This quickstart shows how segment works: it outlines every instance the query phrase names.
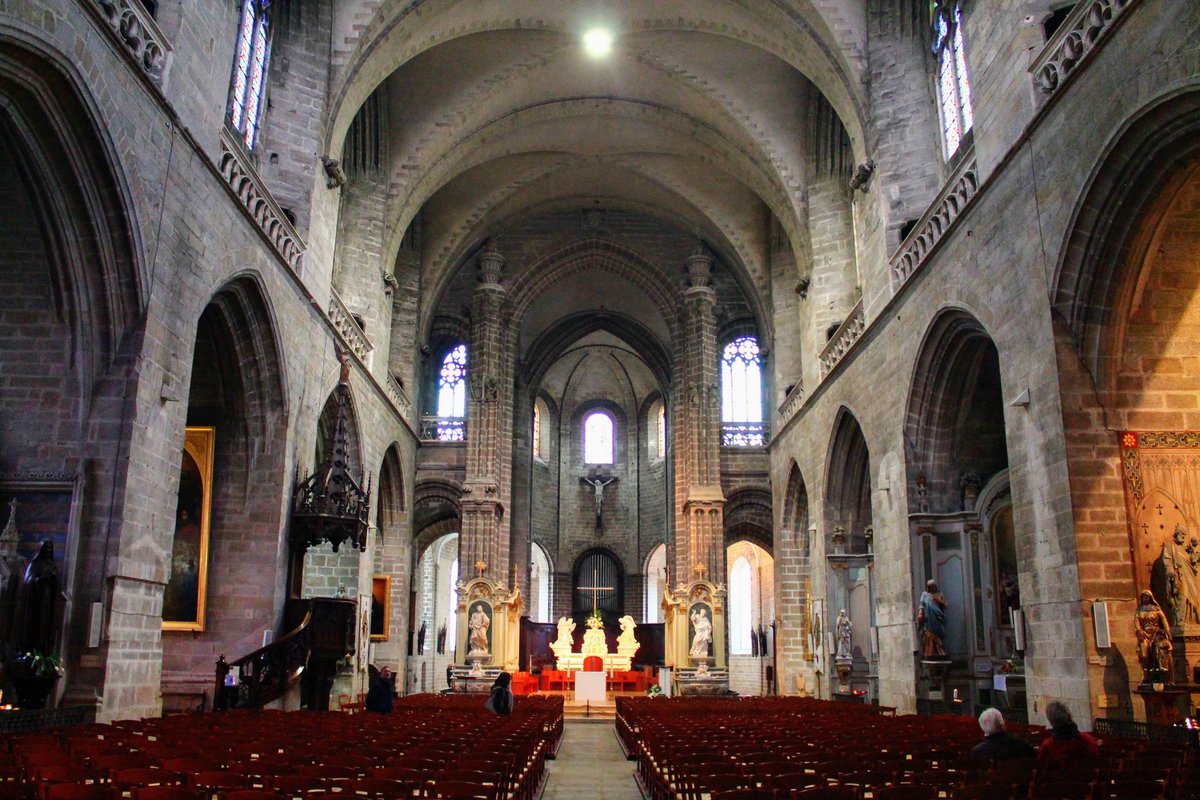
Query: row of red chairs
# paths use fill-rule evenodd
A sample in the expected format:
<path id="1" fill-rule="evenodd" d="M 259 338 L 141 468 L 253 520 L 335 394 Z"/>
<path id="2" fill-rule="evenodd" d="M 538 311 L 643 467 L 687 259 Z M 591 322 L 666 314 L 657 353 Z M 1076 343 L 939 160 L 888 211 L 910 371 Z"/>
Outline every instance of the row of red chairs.
<path id="1" fill-rule="evenodd" d="M 971 748 L 983 737 L 974 718 L 897 716 L 879 708 L 799 698 L 683 698 L 677 699 L 617 698 L 617 731 L 623 745 L 638 761 L 637 779 L 651 800 L 778 800 L 782 798 L 823 798 L 909 800 L 1180 800 L 1200 794 L 1200 770 L 1187 750 L 1127 741 L 1102 742 L 1100 759 L 1064 764 L 1040 763 L 1034 760 L 993 764 L 971 758 Z M 1041 728 L 1009 724 L 1009 732 L 1036 742 L 1046 735 Z"/>
<path id="2" fill-rule="evenodd" d="M 483 709 L 483 697 L 417 696 L 400 699 L 392 715 L 350 715 L 328 712 L 233 711 L 201 716 L 183 716 L 67 728 L 53 733 L 0 738 L 0 800 L 189 800 L 193 797 L 226 800 L 276 800 L 281 797 L 320 800 L 319 795 L 387 800 L 416 797 L 497 800 L 532 800 L 544 776 L 545 760 L 562 736 L 562 699 L 558 697 L 519 698 L 509 716 L 495 717 Z M 478 729 L 486 722 L 490 736 L 481 740 Z"/>

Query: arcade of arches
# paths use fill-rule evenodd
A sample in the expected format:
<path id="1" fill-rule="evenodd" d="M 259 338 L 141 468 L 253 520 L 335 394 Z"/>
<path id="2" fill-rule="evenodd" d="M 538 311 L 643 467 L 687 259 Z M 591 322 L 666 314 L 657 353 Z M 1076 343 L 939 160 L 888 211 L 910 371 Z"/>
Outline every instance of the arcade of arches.
<path id="1" fill-rule="evenodd" d="M 645 664 L 745 694 L 857 694 L 905 712 L 928 711 L 952 688 L 969 704 L 1037 719 L 1048 698 L 1064 699 L 1079 718 L 1146 719 L 1144 649 L 1134 633 L 1139 597 L 1147 590 L 1170 619 L 1169 677 L 1195 707 L 1200 688 L 1200 5 L 1159 0 L 1088 3 L 883 0 L 599 4 L 558 0 L 119 0 L 28 0 L 0 8 L 0 663 L 32 641 L 9 601 L 41 539 L 52 540 L 61 581 L 46 640 L 67 666 L 53 702 L 92 708 L 101 720 L 150 715 L 212 697 L 216 657 L 240 658 L 284 635 L 296 600 L 353 599 L 354 654 L 330 672 L 334 692 L 363 692 L 370 665 L 392 667 L 401 692 L 441 691 L 450 668 L 534 670 L 561 617 L 636 620 Z M 298 487 L 308 477 L 366 491 L 362 538 L 298 538 Z M 928 581 L 936 581 L 946 613 L 935 670 L 916 613 Z M 611 53 L 586 53 L 580 39 L 594 25 L 613 32 Z M 697 653 L 699 612 L 715 624 Z"/>

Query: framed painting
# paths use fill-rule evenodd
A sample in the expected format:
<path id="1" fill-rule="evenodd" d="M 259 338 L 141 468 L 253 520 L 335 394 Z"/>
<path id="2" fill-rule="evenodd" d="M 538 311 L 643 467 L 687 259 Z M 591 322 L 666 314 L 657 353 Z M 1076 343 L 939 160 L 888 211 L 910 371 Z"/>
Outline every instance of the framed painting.
<path id="1" fill-rule="evenodd" d="M 168 579 L 163 598 L 163 631 L 204 631 L 205 624 L 215 432 L 212 426 L 188 426 L 186 430 L 180 477 L 178 499 Z"/>
<path id="2" fill-rule="evenodd" d="M 391 576 L 381 575 L 375 575 L 372 579 L 370 622 L 369 636 L 371 641 L 387 641 L 389 637 L 389 631 L 391 584 Z"/>

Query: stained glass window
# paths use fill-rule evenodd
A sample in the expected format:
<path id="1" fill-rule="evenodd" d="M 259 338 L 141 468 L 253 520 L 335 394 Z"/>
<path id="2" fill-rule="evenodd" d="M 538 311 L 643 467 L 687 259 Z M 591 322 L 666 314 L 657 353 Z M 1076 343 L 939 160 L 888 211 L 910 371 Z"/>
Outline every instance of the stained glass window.
<path id="1" fill-rule="evenodd" d="M 613 444 L 614 436 L 614 426 L 612 418 L 606 413 L 599 411 L 593 411 L 584 418 L 584 445 L 585 463 L 592 464 L 612 464 L 614 460 Z"/>
<path id="2" fill-rule="evenodd" d="M 937 83 L 943 139 L 948 159 L 958 150 L 963 138 L 973 125 L 973 114 L 969 79 L 967 72 L 962 25 L 962 13 L 958 2 L 949 3 L 944 1 L 931 3 L 931 13 L 933 25 L 933 50 L 938 62 Z"/>
<path id="3" fill-rule="evenodd" d="M 437 405 L 437 416 L 445 418 L 462 418 L 466 416 L 467 349 L 465 345 L 461 344 L 448 351 L 443 360 L 439 378 Z"/>
<path id="4" fill-rule="evenodd" d="M 762 446 L 766 443 L 763 422 L 760 350 L 756 338 L 744 335 L 728 343 L 723 350 L 721 366 L 723 442 L 728 446 Z"/>
<path id="5" fill-rule="evenodd" d="M 253 149 L 258 131 L 270 52 L 270 23 L 269 16 L 270 0 L 244 0 L 240 17 L 230 93 L 229 110 L 229 125 L 240 134 L 243 142 L 248 150 Z"/>

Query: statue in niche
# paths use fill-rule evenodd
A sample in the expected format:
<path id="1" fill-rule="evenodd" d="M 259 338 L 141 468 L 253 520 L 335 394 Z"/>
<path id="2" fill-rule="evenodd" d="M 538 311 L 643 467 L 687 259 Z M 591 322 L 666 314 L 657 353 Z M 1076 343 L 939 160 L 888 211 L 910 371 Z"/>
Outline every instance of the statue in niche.
<path id="1" fill-rule="evenodd" d="M 943 660 L 946 655 L 944 640 L 945 634 L 945 613 L 947 604 L 935 580 L 929 580 L 926 585 L 926 589 L 920 596 L 917 614 L 917 626 L 921 641 L 922 658 L 927 659 Z"/>
<path id="2" fill-rule="evenodd" d="M 1200 607 L 1197 594 L 1197 566 L 1200 561 L 1197 545 L 1197 539 L 1193 537 L 1192 542 L 1185 546 L 1187 532 L 1183 525 L 1177 524 L 1173 532 L 1172 541 L 1164 543 L 1159 560 L 1166 578 L 1166 588 L 1168 603 L 1172 610 L 1176 623 L 1200 623 Z"/>
<path id="3" fill-rule="evenodd" d="M 689 653 L 692 658 L 707 658 L 712 640 L 712 634 L 713 630 L 711 620 L 708 615 L 707 609 L 701 607 L 690 614 L 691 621 L 695 631 Z"/>
<path id="4" fill-rule="evenodd" d="M 1170 682 L 1172 673 L 1172 647 L 1169 621 L 1150 590 L 1143 590 L 1139 596 L 1139 604 L 1135 611 L 1135 633 L 1137 644 L 1139 661 L 1147 674 L 1152 668 L 1166 671 L 1166 682 Z"/>
<path id="5" fill-rule="evenodd" d="M 852 659 L 851 637 L 852 633 L 852 624 L 847 615 L 845 609 L 840 609 L 836 620 L 835 627 L 837 645 L 835 659 Z"/>
<path id="6" fill-rule="evenodd" d="M 487 634 L 491 621 L 481 604 L 477 604 L 468 622 L 469 634 L 468 650 L 471 656 L 489 654 L 488 638 Z"/>
<path id="7" fill-rule="evenodd" d="M 20 652 L 38 651 L 47 655 L 55 653 L 56 627 L 55 623 L 59 589 L 59 578 L 58 569 L 54 559 L 53 541 L 43 539 L 39 552 L 26 568 L 18 598 L 14 639 Z"/>

